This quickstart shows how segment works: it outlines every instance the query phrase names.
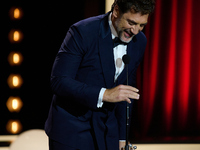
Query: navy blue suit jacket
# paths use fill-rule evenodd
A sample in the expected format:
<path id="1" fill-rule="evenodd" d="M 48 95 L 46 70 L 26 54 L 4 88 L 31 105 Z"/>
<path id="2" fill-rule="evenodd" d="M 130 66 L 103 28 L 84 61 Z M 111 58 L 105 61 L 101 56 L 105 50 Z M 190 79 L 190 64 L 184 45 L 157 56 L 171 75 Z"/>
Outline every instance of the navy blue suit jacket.
<path id="1" fill-rule="evenodd" d="M 126 129 L 126 102 L 114 103 L 104 103 L 102 108 L 97 108 L 97 104 L 99 93 L 102 87 L 107 88 L 111 88 L 121 84 L 126 84 L 126 68 L 122 72 L 114 84 L 114 81 L 115 68 L 113 50 L 113 42 L 111 36 L 111 31 L 108 22 L 108 17 L 109 13 L 94 17 L 83 20 L 71 26 L 66 36 L 56 57 L 53 67 L 51 77 L 51 87 L 54 94 L 48 118 L 45 125 L 45 131 L 50 138 L 62 143 L 78 149 L 88 150 L 95 147 L 100 150 L 117 150 L 119 149 L 118 145 L 119 139 L 125 139 Z M 146 36 L 141 32 L 134 37 L 127 47 L 127 52 L 131 59 L 129 66 L 129 85 L 135 86 L 135 78 L 136 70 L 143 56 L 146 45 Z"/>

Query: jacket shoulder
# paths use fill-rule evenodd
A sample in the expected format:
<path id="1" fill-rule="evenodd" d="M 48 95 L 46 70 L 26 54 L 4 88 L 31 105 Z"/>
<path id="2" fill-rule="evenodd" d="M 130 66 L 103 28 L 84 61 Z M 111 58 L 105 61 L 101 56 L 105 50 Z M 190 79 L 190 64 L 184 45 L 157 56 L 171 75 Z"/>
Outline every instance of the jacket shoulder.
<path id="1" fill-rule="evenodd" d="M 142 32 L 138 32 L 140 33 L 136 35 L 136 37 L 144 42 L 147 42 L 147 39 L 144 33 Z"/>
<path id="2" fill-rule="evenodd" d="M 93 17 L 88 18 L 80 21 L 71 26 L 71 28 L 77 28 L 80 32 L 84 33 L 85 31 L 87 34 L 91 33 L 93 34 L 97 32 L 98 34 L 99 30 L 98 30 L 100 27 L 100 25 L 102 21 L 103 20 L 105 19 L 107 15 L 105 14 L 103 15 L 101 15 Z"/>

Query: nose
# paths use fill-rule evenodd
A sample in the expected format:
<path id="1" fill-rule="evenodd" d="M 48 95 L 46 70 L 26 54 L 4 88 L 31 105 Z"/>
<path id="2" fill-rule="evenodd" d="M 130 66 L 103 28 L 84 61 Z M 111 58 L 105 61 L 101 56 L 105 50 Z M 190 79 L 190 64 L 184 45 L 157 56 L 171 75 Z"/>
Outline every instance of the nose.
<path id="1" fill-rule="evenodd" d="M 131 28 L 131 32 L 135 35 L 139 33 L 140 32 L 140 28 L 136 25 L 135 25 Z"/>

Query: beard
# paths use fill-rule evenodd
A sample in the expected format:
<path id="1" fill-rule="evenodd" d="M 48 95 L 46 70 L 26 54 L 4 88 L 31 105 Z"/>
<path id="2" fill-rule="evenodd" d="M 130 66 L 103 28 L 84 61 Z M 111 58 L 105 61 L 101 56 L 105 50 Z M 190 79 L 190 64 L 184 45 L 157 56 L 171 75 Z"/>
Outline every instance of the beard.
<path id="1" fill-rule="evenodd" d="M 130 28 L 127 28 L 125 29 L 121 27 L 121 21 L 120 23 L 121 18 L 120 16 L 120 18 L 116 20 L 114 24 L 115 26 L 116 31 L 120 40 L 125 43 L 129 43 L 133 38 L 135 35 L 132 33 Z"/>
<path id="2" fill-rule="evenodd" d="M 122 29 L 124 30 L 116 29 L 118 30 L 117 33 L 118 31 L 118 35 L 121 41 L 127 43 L 128 43 L 132 40 L 135 35 L 131 32 L 131 29 Z"/>

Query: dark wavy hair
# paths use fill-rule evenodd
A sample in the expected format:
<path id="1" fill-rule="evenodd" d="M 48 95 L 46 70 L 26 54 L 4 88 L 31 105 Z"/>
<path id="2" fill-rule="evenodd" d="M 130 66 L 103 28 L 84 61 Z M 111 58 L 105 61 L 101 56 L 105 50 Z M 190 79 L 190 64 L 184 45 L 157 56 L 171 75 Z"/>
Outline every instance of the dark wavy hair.
<path id="1" fill-rule="evenodd" d="M 134 10 L 135 13 L 141 13 L 143 15 L 147 14 L 151 14 L 154 10 L 155 6 L 155 0 L 115 0 L 112 6 L 111 10 L 112 12 L 116 4 L 117 5 L 118 5 L 121 12 L 124 13 L 128 12 L 130 9 L 130 11 Z"/>

